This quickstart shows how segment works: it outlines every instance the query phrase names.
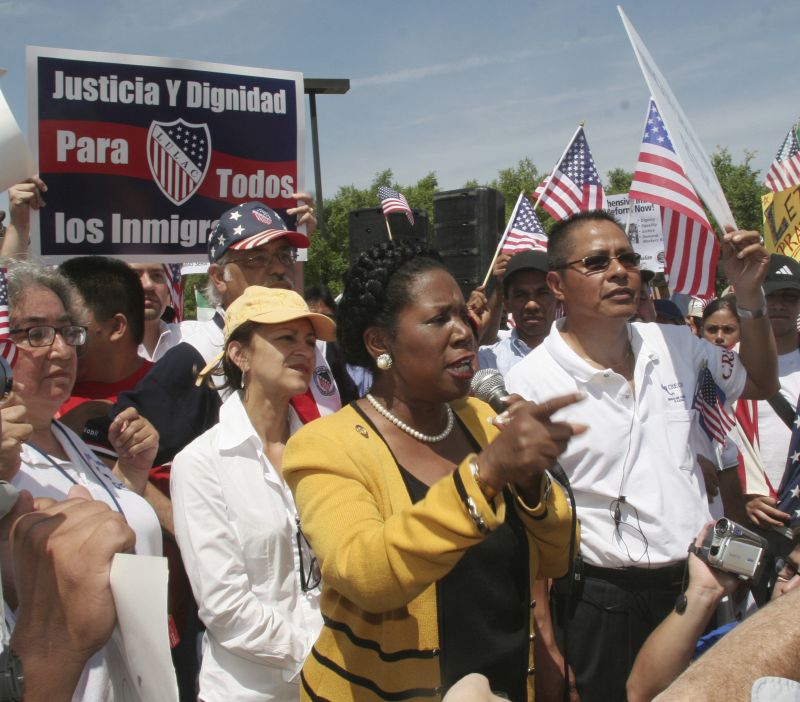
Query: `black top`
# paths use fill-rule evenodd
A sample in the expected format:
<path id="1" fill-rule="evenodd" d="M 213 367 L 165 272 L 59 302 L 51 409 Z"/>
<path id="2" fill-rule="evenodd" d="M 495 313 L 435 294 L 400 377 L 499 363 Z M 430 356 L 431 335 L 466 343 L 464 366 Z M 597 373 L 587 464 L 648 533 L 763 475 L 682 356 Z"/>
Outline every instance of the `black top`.
<path id="1" fill-rule="evenodd" d="M 527 676 L 529 656 L 530 608 L 529 564 L 528 542 L 524 527 L 514 509 L 506 509 L 506 520 L 483 541 L 466 551 L 458 563 L 437 585 L 437 604 L 439 624 L 440 660 L 443 693 L 468 673 L 481 673 L 488 678 L 493 691 L 503 693 L 511 700 L 523 702 L 527 699 Z M 412 501 L 416 503 L 425 497 L 429 488 L 399 464 L 394 456 Z M 459 424 L 470 439 L 476 452 L 482 450 L 459 419 Z M 354 403 L 353 406 L 379 435 L 374 425 Z M 507 504 L 513 505 L 513 496 L 506 494 Z"/>

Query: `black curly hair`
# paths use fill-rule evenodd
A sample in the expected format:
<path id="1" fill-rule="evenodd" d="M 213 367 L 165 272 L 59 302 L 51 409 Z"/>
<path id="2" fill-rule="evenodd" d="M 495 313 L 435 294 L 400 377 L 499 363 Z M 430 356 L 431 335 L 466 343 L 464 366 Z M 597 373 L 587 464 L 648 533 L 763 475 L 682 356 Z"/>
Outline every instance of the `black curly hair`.
<path id="1" fill-rule="evenodd" d="M 381 243 L 362 253 L 346 274 L 344 291 L 337 313 L 337 340 L 348 363 L 375 370 L 374 361 L 367 351 L 363 338 L 365 330 L 370 327 L 380 327 L 393 334 L 398 314 L 410 301 L 409 292 L 411 285 L 420 274 L 432 269 L 447 270 L 438 252 L 417 241 L 405 242 Z"/>

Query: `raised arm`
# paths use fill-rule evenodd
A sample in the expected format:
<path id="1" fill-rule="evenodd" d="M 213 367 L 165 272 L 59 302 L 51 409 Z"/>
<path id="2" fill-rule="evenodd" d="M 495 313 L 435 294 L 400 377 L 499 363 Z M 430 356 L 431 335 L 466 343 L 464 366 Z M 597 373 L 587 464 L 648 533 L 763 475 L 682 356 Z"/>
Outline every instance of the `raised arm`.
<path id="1" fill-rule="evenodd" d="M 773 332 L 766 313 L 766 302 L 762 286 L 769 264 L 769 257 L 759 233 L 754 231 L 729 231 L 725 234 L 721 247 L 725 271 L 728 279 L 735 289 L 741 329 L 741 339 L 739 353 L 742 363 L 747 371 L 747 380 L 741 397 L 749 399 L 767 399 L 779 391 L 777 368 L 777 353 Z"/>

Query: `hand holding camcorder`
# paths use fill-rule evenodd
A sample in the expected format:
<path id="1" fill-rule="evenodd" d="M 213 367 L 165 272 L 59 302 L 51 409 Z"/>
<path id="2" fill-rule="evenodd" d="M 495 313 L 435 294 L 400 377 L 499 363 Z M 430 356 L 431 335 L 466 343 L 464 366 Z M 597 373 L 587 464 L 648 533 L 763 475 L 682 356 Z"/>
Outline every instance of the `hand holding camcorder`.
<path id="1" fill-rule="evenodd" d="M 734 575 L 743 580 L 758 579 L 764 566 L 767 547 L 767 541 L 757 534 L 726 518 L 721 518 L 707 531 L 702 544 L 694 549 L 695 554 L 708 565 L 717 569 Z"/>

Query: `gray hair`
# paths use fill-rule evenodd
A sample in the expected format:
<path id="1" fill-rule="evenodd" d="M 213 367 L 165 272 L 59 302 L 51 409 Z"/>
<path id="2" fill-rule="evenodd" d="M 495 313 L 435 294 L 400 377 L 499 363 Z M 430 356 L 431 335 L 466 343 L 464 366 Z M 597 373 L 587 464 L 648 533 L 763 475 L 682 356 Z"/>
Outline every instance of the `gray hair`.
<path id="1" fill-rule="evenodd" d="M 0 259 L 0 265 L 7 267 L 7 277 L 10 313 L 13 318 L 15 308 L 26 294 L 34 287 L 42 287 L 51 291 L 59 298 L 71 320 L 75 324 L 85 324 L 85 307 L 79 294 L 70 281 L 55 268 L 45 267 L 38 263 L 29 260 L 7 259 Z"/>

